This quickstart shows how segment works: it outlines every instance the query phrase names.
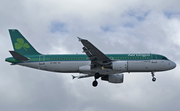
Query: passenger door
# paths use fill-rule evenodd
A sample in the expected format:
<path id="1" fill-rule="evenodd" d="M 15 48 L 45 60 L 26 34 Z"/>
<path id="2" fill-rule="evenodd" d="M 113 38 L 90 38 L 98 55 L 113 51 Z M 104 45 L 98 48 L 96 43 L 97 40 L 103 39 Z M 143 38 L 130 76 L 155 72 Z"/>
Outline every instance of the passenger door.
<path id="1" fill-rule="evenodd" d="M 152 63 L 157 63 L 157 56 L 153 54 L 152 56 L 151 54 L 151 59 Z"/>
<path id="2" fill-rule="evenodd" d="M 44 63 L 45 59 L 45 56 L 44 55 L 40 55 L 39 58 L 39 65 L 45 65 L 45 61 Z"/>

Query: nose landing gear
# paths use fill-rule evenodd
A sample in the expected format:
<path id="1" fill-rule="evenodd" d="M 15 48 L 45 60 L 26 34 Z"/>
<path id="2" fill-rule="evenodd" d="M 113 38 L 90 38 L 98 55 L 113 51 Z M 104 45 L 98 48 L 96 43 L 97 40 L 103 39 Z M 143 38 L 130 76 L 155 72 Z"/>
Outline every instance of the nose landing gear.
<path id="1" fill-rule="evenodd" d="M 152 81 L 155 82 L 156 80 L 154 72 L 151 72 L 152 76 Z"/>
<path id="2" fill-rule="evenodd" d="M 155 76 L 154 78 L 153 76 L 152 81 L 155 82 L 156 80 Z"/>

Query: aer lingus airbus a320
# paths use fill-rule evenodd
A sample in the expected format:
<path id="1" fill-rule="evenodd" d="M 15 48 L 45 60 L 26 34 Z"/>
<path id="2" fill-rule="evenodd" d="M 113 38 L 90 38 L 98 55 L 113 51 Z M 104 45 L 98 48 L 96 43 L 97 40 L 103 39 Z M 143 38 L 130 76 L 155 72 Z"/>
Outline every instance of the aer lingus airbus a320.
<path id="1" fill-rule="evenodd" d="M 78 37 L 79 41 L 83 44 L 83 51 L 87 54 L 71 54 L 51 55 L 47 55 L 41 54 L 35 50 L 33 46 L 29 43 L 17 29 L 10 29 L 9 31 L 12 42 L 13 48 L 14 46 L 14 51 L 8 51 L 11 53 L 12 57 L 6 58 L 5 62 L 6 61 L 12 63 L 12 65 L 18 65 L 25 66 L 42 70 L 64 73 L 80 73 L 80 75 L 78 76 L 72 76 L 74 80 L 74 78 L 78 78 L 94 77 L 95 80 L 94 80 L 92 84 L 95 88 L 98 84 L 97 79 L 100 78 L 111 83 L 123 83 L 124 74 L 121 73 L 129 72 L 127 73 L 134 72 L 151 72 L 152 76 L 152 81 L 156 81 L 155 77 L 154 72 L 170 70 L 176 67 L 176 64 L 162 55 L 148 53 L 140 54 L 105 54 L 103 53 L 91 43 L 87 40 L 86 39 L 82 39 Z"/>

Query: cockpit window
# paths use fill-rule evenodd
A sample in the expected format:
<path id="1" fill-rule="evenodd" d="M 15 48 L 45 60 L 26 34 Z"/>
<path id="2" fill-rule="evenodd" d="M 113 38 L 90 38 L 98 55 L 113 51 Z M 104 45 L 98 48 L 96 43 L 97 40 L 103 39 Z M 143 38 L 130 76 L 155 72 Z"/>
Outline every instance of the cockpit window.
<path id="1" fill-rule="evenodd" d="M 166 57 L 162 57 L 162 59 L 167 60 L 167 58 Z"/>

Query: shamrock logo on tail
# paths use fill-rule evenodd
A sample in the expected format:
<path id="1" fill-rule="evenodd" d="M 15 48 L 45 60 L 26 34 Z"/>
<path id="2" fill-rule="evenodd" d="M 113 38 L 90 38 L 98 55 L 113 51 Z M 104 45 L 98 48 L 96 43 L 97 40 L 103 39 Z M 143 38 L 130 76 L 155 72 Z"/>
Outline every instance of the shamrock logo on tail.
<path id="1" fill-rule="evenodd" d="M 24 40 L 21 38 L 17 38 L 17 42 L 13 45 L 15 45 L 15 49 L 21 49 L 23 47 L 27 52 L 27 48 L 31 48 L 30 47 L 28 43 L 24 43 Z"/>

